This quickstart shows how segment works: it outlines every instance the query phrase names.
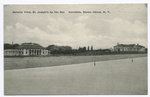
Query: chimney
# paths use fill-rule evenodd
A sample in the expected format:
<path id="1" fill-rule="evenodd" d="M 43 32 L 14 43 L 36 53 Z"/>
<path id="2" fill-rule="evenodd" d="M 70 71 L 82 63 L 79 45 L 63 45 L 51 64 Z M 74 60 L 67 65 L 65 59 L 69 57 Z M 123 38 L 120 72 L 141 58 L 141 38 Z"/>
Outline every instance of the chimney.
<path id="1" fill-rule="evenodd" d="M 117 42 L 117 45 L 119 45 L 119 42 Z"/>
<path id="2" fill-rule="evenodd" d="M 13 42 L 12 40 L 12 44 L 13 46 Z"/>

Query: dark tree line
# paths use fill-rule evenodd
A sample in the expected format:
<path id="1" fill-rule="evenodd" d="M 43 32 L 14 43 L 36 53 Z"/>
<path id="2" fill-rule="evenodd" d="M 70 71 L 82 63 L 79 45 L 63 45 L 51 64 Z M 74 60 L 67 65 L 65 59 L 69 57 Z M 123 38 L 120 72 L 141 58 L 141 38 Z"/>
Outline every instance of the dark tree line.
<path id="1" fill-rule="evenodd" d="M 14 49 L 18 46 L 20 45 L 18 44 L 11 44 L 5 43 L 4 45 L 4 49 Z"/>

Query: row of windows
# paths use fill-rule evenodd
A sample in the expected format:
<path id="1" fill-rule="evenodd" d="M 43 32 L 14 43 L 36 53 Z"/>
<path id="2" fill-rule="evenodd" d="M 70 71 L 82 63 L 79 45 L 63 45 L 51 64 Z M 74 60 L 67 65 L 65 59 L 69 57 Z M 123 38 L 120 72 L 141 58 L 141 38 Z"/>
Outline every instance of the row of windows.
<path id="1" fill-rule="evenodd" d="M 27 50 L 26 53 L 27 54 L 28 54 Z M 47 54 L 47 51 L 46 52 Z M 23 55 L 23 52 L 22 53 Z M 35 51 L 35 53 L 36 53 L 36 52 Z M 44 52 L 43 53 L 44 55 Z"/>
<path id="2" fill-rule="evenodd" d="M 7 51 L 4 53 L 9 54 L 18 54 L 16 53 L 20 54 L 24 54 L 24 52 L 20 52 L 16 51 L 17 52 L 13 51 Z M 25 53 L 28 54 L 28 52 Z M 46 51 L 45 55 L 47 53 Z M 44 55 L 44 52 L 43 53 Z"/>
<path id="3" fill-rule="evenodd" d="M 19 53 L 18 51 L 4 51 L 7 53 Z M 21 50 L 20 54 L 21 53 L 24 54 L 23 50 L 22 52 L 23 49 L 19 49 L 20 52 Z M 26 54 L 28 54 L 27 49 L 26 50 Z M 44 52 L 43 53 L 43 54 L 48 52 L 46 51 Z M 35 49 L 35 54 L 37 52 Z M 40 51 L 41 53 L 41 50 Z M 33 52 L 34 52 L 34 51 L 33 50 Z"/>

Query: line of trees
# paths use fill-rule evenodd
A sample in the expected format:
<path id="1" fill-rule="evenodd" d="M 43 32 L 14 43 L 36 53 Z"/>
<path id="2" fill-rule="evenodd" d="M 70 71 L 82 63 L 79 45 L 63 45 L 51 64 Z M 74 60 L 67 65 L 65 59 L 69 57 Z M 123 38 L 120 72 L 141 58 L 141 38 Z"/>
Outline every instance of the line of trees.
<path id="1" fill-rule="evenodd" d="M 14 49 L 18 46 L 20 45 L 18 44 L 13 44 L 5 43 L 4 45 L 4 49 Z"/>
<path id="2" fill-rule="evenodd" d="M 69 46 L 61 46 L 53 45 L 49 45 L 49 46 L 45 48 L 50 51 L 51 51 L 51 54 L 65 54 L 80 55 L 80 54 L 83 55 L 81 54 L 85 55 L 89 55 L 99 53 L 103 53 L 107 52 L 107 53 L 111 52 L 110 49 L 105 49 L 93 50 L 93 46 L 91 46 L 91 51 L 88 45 L 88 47 L 86 50 L 86 47 L 80 47 L 77 49 L 73 49 Z"/>

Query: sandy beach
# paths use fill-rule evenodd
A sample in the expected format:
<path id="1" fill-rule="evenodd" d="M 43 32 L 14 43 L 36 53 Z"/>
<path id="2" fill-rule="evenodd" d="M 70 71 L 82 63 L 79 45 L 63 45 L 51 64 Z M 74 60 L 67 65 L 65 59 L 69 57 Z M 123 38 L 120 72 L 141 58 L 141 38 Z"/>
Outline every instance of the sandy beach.
<path id="1" fill-rule="evenodd" d="M 132 63 L 132 59 L 122 59 L 118 60 L 102 61 L 96 62 L 96 65 L 94 66 L 93 62 L 76 64 L 72 65 L 65 65 L 48 67 L 38 68 L 23 69 L 7 70 L 4 71 L 4 94 L 7 95 L 146 95 L 148 90 L 147 77 L 147 57 L 141 57 L 139 58 L 134 58 Z"/>

